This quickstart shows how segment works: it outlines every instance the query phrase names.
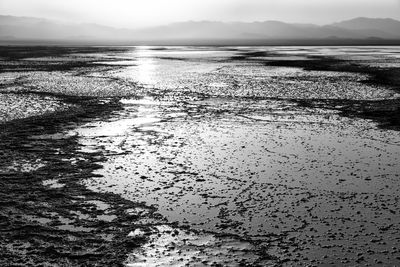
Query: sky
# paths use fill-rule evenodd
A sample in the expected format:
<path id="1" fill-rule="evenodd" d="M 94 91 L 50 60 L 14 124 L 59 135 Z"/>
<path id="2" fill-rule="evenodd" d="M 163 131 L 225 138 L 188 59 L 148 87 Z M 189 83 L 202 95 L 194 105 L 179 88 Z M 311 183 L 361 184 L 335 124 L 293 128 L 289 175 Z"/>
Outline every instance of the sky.
<path id="1" fill-rule="evenodd" d="M 400 0 L 0 0 L 0 14 L 8 15 L 38 17 L 58 20 L 69 23 L 93 23 L 122 28 L 137 28 L 168 24 L 175 22 L 192 20 L 197 21 L 201 20 L 224 21 L 241 21 L 250 22 L 254 21 L 277 20 L 288 22 L 307 23 L 312 23 L 321 25 L 362 16 L 367 17 L 393 18 L 400 20 Z"/>

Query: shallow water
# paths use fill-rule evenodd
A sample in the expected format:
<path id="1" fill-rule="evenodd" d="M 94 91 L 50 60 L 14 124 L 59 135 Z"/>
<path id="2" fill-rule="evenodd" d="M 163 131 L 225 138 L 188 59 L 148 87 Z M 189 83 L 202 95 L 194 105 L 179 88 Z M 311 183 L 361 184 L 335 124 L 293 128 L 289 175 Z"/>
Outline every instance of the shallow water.
<path id="1" fill-rule="evenodd" d="M 268 244 L 270 253 L 290 260 L 289 265 L 296 265 L 295 261 L 325 264 L 353 264 L 360 261 L 394 263 L 399 252 L 395 250 L 385 253 L 380 251 L 400 247 L 399 228 L 394 222 L 400 220 L 398 200 L 400 184 L 399 174 L 400 136 L 397 131 L 379 129 L 376 123 L 361 118 L 347 118 L 330 109 L 301 107 L 290 99 L 346 99 L 355 100 L 386 99 L 396 97 L 396 93 L 387 88 L 359 83 L 367 76 L 343 72 L 306 71 L 299 68 L 279 67 L 267 67 L 251 61 L 237 62 L 227 60 L 237 52 L 215 50 L 201 51 L 178 49 L 155 51 L 150 48 L 141 48 L 126 55 L 134 57 L 136 65 L 113 73 L 117 77 L 143 85 L 152 93 L 144 97 L 126 98 L 121 101 L 124 108 L 106 121 L 90 123 L 75 130 L 83 145 L 101 147 L 109 158 L 98 172 L 103 177 L 88 180 L 86 186 L 97 191 L 118 193 L 128 199 L 156 206 L 159 212 L 170 221 L 195 229 L 218 234 L 233 234 L 249 240 L 257 240 Z M 325 48 L 289 49 L 274 48 L 275 53 L 309 55 L 345 55 L 358 60 L 358 54 L 370 52 L 369 48 Z M 162 237 L 158 238 L 144 255 L 134 253 L 128 266 L 138 266 L 146 258 L 150 263 L 172 260 L 154 252 Z M 376 48 L 369 56 L 381 59 L 399 50 L 394 48 Z"/>

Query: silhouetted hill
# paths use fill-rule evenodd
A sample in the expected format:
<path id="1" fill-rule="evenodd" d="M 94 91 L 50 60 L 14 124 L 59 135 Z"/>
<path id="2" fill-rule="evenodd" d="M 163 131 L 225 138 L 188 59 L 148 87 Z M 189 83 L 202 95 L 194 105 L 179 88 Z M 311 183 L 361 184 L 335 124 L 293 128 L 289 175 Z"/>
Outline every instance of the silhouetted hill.
<path id="1" fill-rule="evenodd" d="M 331 25 L 321 26 L 310 24 L 291 24 L 278 21 L 270 21 L 246 23 L 240 22 L 227 23 L 221 22 L 203 21 L 195 22 L 191 21 L 187 22 L 176 23 L 164 26 L 149 28 L 136 32 L 137 39 L 156 39 L 160 40 L 167 39 L 259 39 L 323 39 L 333 37 L 347 39 L 345 38 L 360 39 L 372 37 L 387 38 L 400 38 L 400 34 L 394 35 L 381 30 L 373 29 L 371 31 L 367 28 L 350 29 L 333 24 Z"/>
<path id="2" fill-rule="evenodd" d="M 12 36 L 14 39 L 27 40 L 46 40 L 69 39 L 107 39 L 120 38 L 125 39 L 130 33 L 128 31 L 105 26 L 93 24 L 67 24 L 52 20 L 36 18 L 26 17 L 2 16 L 0 14 L 0 38 L 4 40 L 3 38 Z"/>
<path id="3" fill-rule="evenodd" d="M 358 32 L 364 35 L 364 36 L 368 35 L 371 37 L 392 38 L 394 37 L 398 38 L 400 35 L 400 21 L 388 18 L 383 19 L 381 18 L 370 18 L 360 17 L 353 19 L 344 21 L 332 24 L 332 25 L 340 28 Z"/>
<path id="4" fill-rule="evenodd" d="M 205 44 L 228 43 L 261 44 L 266 41 L 272 43 L 280 41 L 287 42 L 291 40 L 295 45 L 297 40 L 314 43 L 334 41 L 334 44 L 338 44 L 340 40 L 353 40 L 350 42 L 379 42 L 386 39 L 393 39 L 400 40 L 400 22 L 392 19 L 381 19 L 359 18 L 323 26 L 308 24 L 298 24 L 275 21 L 253 22 L 249 23 L 239 22 L 197 21 L 180 22 L 167 25 L 136 30 L 130 29 L 120 29 L 94 24 L 68 24 L 52 20 L 38 18 L 7 16 L 0 16 L 0 39 L 1 43 L 12 42 L 42 42 L 51 41 L 55 43 L 72 43 L 139 44 L 148 42 L 154 44 Z"/>

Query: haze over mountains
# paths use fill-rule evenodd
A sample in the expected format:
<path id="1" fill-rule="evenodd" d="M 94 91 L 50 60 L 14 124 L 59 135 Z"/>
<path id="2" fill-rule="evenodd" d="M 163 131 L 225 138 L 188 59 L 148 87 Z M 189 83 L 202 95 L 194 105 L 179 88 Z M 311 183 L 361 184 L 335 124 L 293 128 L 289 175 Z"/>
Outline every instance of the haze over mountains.
<path id="1" fill-rule="evenodd" d="M 120 29 L 94 24 L 68 24 L 46 19 L 27 17 L 4 16 L 0 14 L 0 43 L 30 43 L 34 42 L 43 43 L 49 42 L 56 43 L 74 43 L 81 44 L 85 43 L 108 44 L 211 44 L 237 43 L 250 44 L 297 42 L 336 43 L 344 42 L 357 43 L 384 43 L 389 40 L 394 43 L 400 44 L 400 21 L 392 19 L 368 18 L 357 18 L 322 26 L 311 24 L 299 24 L 276 21 L 250 22 L 191 21 L 175 23 L 163 26 L 139 29 Z"/>

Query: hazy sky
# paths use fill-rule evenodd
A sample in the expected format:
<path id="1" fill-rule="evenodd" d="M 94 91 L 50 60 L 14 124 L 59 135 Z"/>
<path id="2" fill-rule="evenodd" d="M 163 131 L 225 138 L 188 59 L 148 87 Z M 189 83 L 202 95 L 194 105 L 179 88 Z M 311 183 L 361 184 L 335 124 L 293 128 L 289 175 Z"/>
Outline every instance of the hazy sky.
<path id="1" fill-rule="evenodd" d="M 0 14 L 11 15 L 41 17 L 61 20 L 69 22 L 89 22 L 112 26 L 133 28 L 157 25 L 180 21 L 195 20 L 243 21 L 281 20 L 291 22 L 324 24 L 360 16 L 373 17 L 388 17 L 400 20 L 400 0 L 0 0 Z"/>

